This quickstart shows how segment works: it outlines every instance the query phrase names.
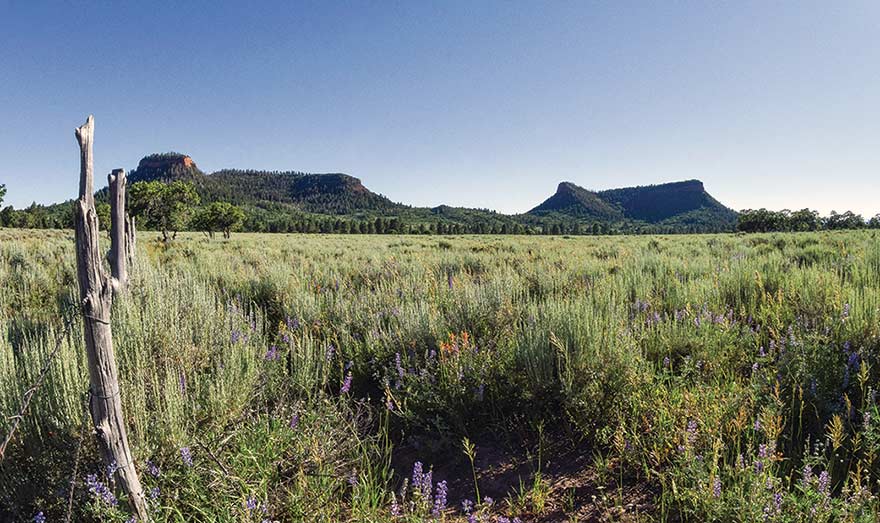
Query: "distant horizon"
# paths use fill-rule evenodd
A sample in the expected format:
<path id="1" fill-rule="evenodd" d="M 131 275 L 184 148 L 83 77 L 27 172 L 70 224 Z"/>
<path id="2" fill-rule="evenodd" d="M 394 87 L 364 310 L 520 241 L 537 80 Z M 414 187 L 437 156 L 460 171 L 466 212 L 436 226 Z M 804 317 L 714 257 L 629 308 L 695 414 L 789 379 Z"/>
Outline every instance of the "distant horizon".
<path id="1" fill-rule="evenodd" d="M 490 209 L 503 214 L 522 214 L 552 194 L 561 180 L 594 190 L 699 179 L 715 199 L 733 209 L 815 209 L 823 215 L 850 210 L 869 218 L 880 212 L 880 147 L 880 45 L 880 3 L 861 0 L 832 5 L 810 0 L 791 4 L 685 2 L 673 5 L 521 2 L 377 3 L 285 2 L 238 5 L 63 6 L 14 3 L 0 22 L 1 101 L 7 135 L 0 144 L 0 181 L 9 190 L 2 205 L 54 204 L 76 196 L 78 155 L 72 130 L 93 113 L 96 119 L 95 167 L 98 178 L 154 152 L 180 149 L 208 173 L 225 168 L 347 173 L 393 201 L 419 207 L 448 206 Z"/>

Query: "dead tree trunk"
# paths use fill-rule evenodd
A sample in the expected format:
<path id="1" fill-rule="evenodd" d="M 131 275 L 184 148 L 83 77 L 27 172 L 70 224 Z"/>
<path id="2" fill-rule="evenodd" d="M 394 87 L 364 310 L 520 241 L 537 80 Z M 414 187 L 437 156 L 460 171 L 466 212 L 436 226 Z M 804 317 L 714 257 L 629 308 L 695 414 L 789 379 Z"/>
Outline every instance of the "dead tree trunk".
<path id="1" fill-rule="evenodd" d="M 115 169 L 108 177 L 108 182 L 111 212 L 111 246 L 109 257 L 114 290 L 118 291 L 126 289 L 128 282 L 127 266 L 126 231 L 125 206 L 126 190 L 126 176 L 123 169 Z"/>
<path id="2" fill-rule="evenodd" d="M 119 385 L 111 332 L 110 316 L 113 292 L 111 280 L 104 272 L 98 241 L 98 222 L 93 199 L 93 138 L 94 128 L 93 117 L 89 116 L 85 124 L 75 130 L 81 153 L 80 195 L 75 207 L 75 226 L 77 269 L 84 323 L 84 333 L 90 377 L 90 396 L 89 407 L 102 456 L 108 467 L 115 468 L 115 481 L 128 496 L 131 507 L 139 521 L 147 521 L 146 503 L 129 445 L 123 416 Z"/>

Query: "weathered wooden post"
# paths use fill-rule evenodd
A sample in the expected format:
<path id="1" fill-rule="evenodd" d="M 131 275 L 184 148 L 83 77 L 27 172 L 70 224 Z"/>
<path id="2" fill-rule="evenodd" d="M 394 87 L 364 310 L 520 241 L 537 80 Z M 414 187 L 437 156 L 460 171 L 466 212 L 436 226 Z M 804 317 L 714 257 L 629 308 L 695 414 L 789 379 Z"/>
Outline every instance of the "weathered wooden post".
<path id="1" fill-rule="evenodd" d="M 125 249 L 128 268 L 133 267 L 135 255 L 136 233 L 135 218 L 126 213 L 125 218 L 125 230 L 126 238 Z"/>
<path id="2" fill-rule="evenodd" d="M 81 153 L 81 165 L 79 198 L 75 206 L 75 228 L 77 267 L 84 327 L 84 333 L 90 377 L 90 394 L 89 407 L 102 456 L 108 467 L 115 468 L 115 478 L 118 485 L 127 493 L 131 507 L 140 522 L 147 521 L 148 515 L 143 490 L 138 477 L 129 445 L 123 416 L 117 370 L 113 346 L 110 318 L 113 293 L 112 280 L 105 274 L 98 242 L 98 221 L 93 199 L 93 147 L 94 119 L 90 115 L 85 124 L 75 130 Z"/>
<path id="3" fill-rule="evenodd" d="M 127 263 L 128 253 L 126 248 L 127 236 L 127 224 L 125 210 L 126 186 L 126 177 L 124 169 L 115 169 L 108 177 L 108 182 L 111 212 L 111 247 L 109 255 L 113 286 L 116 291 L 124 290 L 128 283 Z"/>

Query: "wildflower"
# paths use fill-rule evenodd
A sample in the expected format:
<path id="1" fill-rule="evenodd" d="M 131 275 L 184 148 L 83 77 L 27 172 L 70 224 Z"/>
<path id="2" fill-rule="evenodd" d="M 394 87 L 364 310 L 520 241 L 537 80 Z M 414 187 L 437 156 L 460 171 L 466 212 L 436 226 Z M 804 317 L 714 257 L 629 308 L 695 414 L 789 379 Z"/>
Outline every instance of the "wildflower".
<path id="1" fill-rule="evenodd" d="M 298 413 L 293 415 L 290 421 L 289 426 L 291 430 L 295 429 L 297 427 L 300 418 Z"/>
<path id="2" fill-rule="evenodd" d="M 669 367 L 671 362 L 669 356 L 665 356 L 663 360 L 663 366 L 665 367 Z"/>
<path id="3" fill-rule="evenodd" d="M 184 464 L 188 467 L 193 467 L 193 461 L 190 448 L 188 447 L 182 447 L 180 450 L 181 457 Z"/>
<path id="4" fill-rule="evenodd" d="M 432 514 L 435 518 L 439 518 L 442 512 L 446 509 L 448 492 L 447 487 L 447 483 L 444 479 L 437 484 Z"/>
<path id="5" fill-rule="evenodd" d="M 845 303 L 843 309 L 841 316 L 841 321 L 844 322 L 849 318 L 850 314 L 851 307 L 849 303 Z"/>
<path id="6" fill-rule="evenodd" d="M 265 355 L 265 360 L 269 361 L 273 361 L 278 360 L 279 356 L 277 352 L 277 347 L 273 344 L 268 350 Z"/>
<path id="7" fill-rule="evenodd" d="M 230 335 L 230 340 L 232 344 L 236 344 L 243 339 L 242 338 L 242 333 L 237 329 L 233 329 Z"/>
<path id="8" fill-rule="evenodd" d="M 179 387 L 181 394 L 185 394 L 186 393 L 187 385 L 185 374 L 182 372 L 180 372 L 179 377 Z"/>
<path id="9" fill-rule="evenodd" d="M 160 470 L 158 466 L 156 464 L 149 460 L 148 459 L 146 463 L 148 472 L 152 477 L 156 478 L 160 477 Z"/>
<path id="10" fill-rule="evenodd" d="M 112 478 L 113 476 L 119 468 L 117 461 L 114 459 L 108 464 L 106 468 L 107 470 L 107 474 L 108 478 Z"/>
<path id="11" fill-rule="evenodd" d="M 422 476 L 421 493 L 423 499 L 427 500 L 431 500 L 431 495 L 433 488 L 432 475 L 432 471 L 430 470 Z"/>
<path id="12" fill-rule="evenodd" d="M 403 379 L 405 376 L 405 371 L 402 365 L 402 362 L 400 352 L 395 353 L 395 364 L 399 379 Z"/>
<path id="13" fill-rule="evenodd" d="M 812 480 L 812 474 L 813 474 L 811 466 L 807 464 L 804 467 L 802 473 L 802 484 L 805 486 L 809 485 Z"/>
<path id="14" fill-rule="evenodd" d="M 760 460 L 756 460 L 754 463 L 754 470 L 756 474 L 760 474 L 763 470 L 763 462 Z"/>
<path id="15" fill-rule="evenodd" d="M 462 510 L 465 514 L 469 514 L 473 511 L 474 505 L 473 501 L 467 499 L 463 501 L 462 500 L 461 507 L 462 505 Z"/>
<path id="16" fill-rule="evenodd" d="M 759 349 L 758 356 L 761 358 L 763 358 L 767 355 L 763 346 L 760 346 Z"/>
<path id="17" fill-rule="evenodd" d="M 328 363 L 333 359 L 335 353 L 335 349 L 334 345 L 330 344 L 327 348 L 325 354 L 325 358 Z"/>
<path id="18" fill-rule="evenodd" d="M 758 453 L 759 457 L 763 459 L 769 457 L 771 451 L 770 450 L 767 444 L 760 444 Z"/>
<path id="19" fill-rule="evenodd" d="M 346 376 L 340 389 L 340 394 L 347 394 L 350 390 L 352 383 L 352 373 L 349 371 Z"/>
<path id="20" fill-rule="evenodd" d="M 357 475 L 357 471 L 355 470 L 348 476 L 347 480 L 348 484 L 353 487 L 357 485 L 358 481 Z"/>
<path id="21" fill-rule="evenodd" d="M 415 489 L 418 489 L 421 485 L 423 473 L 423 465 L 421 461 L 416 461 L 413 466 L 412 479 L 412 484 Z M 403 488 L 406 489 L 406 483 Z"/>
<path id="22" fill-rule="evenodd" d="M 154 501 L 158 499 L 160 495 L 160 488 L 158 487 L 154 487 L 150 490 L 149 495 L 150 499 Z"/>
<path id="23" fill-rule="evenodd" d="M 257 506 L 257 501 L 255 497 L 249 496 L 246 501 L 245 504 L 246 508 L 250 511 L 252 511 L 256 510 Z"/>
<path id="24" fill-rule="evenodd" d="M 106 485 L 98 479 L 97 474 L 89 474 L 86 479 L 86 483 L 91 494 L 105 503 L 110 506 L 117 506 L 118 502 L 114 495 Z"/>
<path id="25" fill-rule="evenodd" d="M 392 497 L 391 505 L 391 509 L 390 509 L 392 517 L 398 517 L 402 515 L 402 512 L 399 505 L 398 504 L 396 497 Z"/>
<path id="26" fill-rule="evenodd" d="M 779 513 L 781 512 L 783 500 L 783 496 L 781 492 L 777 492 L 774 496 L 774 500 L 776 512 Z"/>
<path id="27" fill-rule="evenodd" d="M 451 272 L 450 272 L 447 279 L 448 287 L 450 290 L 453 289 L 454 283 L 454 278 Z"/>
<path id="28" fill-rule="evenodd" d="M 692 419 L 688 421 L 686 432 L 687 432 L 687 439 L 688 443 L 692 445 L 695 441 L 697 436 L 697 421 Z"/>
<path id="29" fill-rule="evenodd" d="M 829 495 L 829 491 L 830 479 L 829 475 L 827 471 L 823 470 L 819 475 L 817 488 L 818 492 L 827 496 Z"/>
<path id="30" fill-rule="evenodd" d="M 762 427 L 761 423 L 759 418 L 756 418 L 754 424 L 754 429 L 756 432 L 760 432 Z"/>
<path id="31" fill-rule="evenodd" d="M 717 475 L 713 481 L 713 497 L 718 498 L 720 498 L 721 494 L 721 483 L 720 479 Z"/>
<path id="32" fill-rule="evenodd" d="M 39 512 L 34 516 L 33 521 L 35 523 L 45 523 L 46 519 L 44 514 L 41 510 L 41 512 Z"/>

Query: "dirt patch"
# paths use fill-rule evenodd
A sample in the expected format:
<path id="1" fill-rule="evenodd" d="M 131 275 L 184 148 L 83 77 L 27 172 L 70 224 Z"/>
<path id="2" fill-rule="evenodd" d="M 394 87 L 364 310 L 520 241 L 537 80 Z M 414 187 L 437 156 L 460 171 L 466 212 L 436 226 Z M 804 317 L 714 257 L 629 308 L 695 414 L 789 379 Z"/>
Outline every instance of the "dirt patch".
<path id="1" fill-rule="evenodd" d="M 541 523 L 627 521 L 641 521 L 655 512 L 654 501 L 658 494 L 652 486 L 640 479 L 624 475 L 622 486 L 618 485 L 620 471 L 615 468 L 603 474 L 598 473 L 593 451 L 585 445 L 575 446 L 564 440 L 544 444 L 539 475 L 537 448 L 502 443 L 491 438 L 481 438 L 475 442 L 476 450 L 475 466 L 481 498 L 493 498 L 497 515 L 517 516 L 524 522 Z M 426 454 L 415 446 L 396 448 L 394 466 L 398 478 L 410 477 L 414 461 L 422 460 L 426 469 L 432 467 L 434 482 L 446 480 L 449 488 L 449 504 L 461 515 L 460 504 L 462 500 L 474 500 L 476 496 L 470 463 L 463 451 L 442 454 L 444 459 L 418 457 Z"/>

